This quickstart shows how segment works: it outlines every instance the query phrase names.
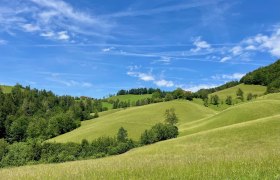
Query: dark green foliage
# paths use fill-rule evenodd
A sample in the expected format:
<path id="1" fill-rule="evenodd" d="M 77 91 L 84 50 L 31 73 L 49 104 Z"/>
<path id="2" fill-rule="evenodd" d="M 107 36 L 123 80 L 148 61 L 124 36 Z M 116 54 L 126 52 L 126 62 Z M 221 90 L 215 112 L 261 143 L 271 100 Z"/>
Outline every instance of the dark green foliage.
<path id="1" fill-rule="evenodd" d="M 204 106 L 207 107 L 208 107 L 208 98 L 204 98 L 203 101 Z"/>
<path id="2" fill-rule="evenodd" d="M 117 140 L 120 142 L 126 142 L 127 140 L 128 134 L 126 130 L 122 127 L 118 130 L 117 136 Z"/>
<path id="3" fill-rule="evenodd" d="M 4 138 L 9 142 L 18 142 L 25 141 L 30 138 L 36 138 L 45 139 L 59 135 L 70 131 L 80 126 L 80 121 L 92 118 L 89 113 L 102 109 L 101 101 L 94 100 L 87 98 L 79 100 L 75 100 L 75 98 L 70 96 L 55 96 L 52 92 L 44 90 L 31 89 L 28 87 L 23 88 L 21 85 L 17 85 L 12 88 L 11 93 L 4 94 L 0 89 L 0 138 Z"/>
<path id="4" fill-rule="evenodd" d="M 239 87 L 236 93 L 237 97 L 237 99 L 241 99 L 239 100 L 244 101 L 244 96 L 243 95 L 244 93 Z"/>
<path id="5" fill-rule="evenodd" d="M 3 157 L 4 157 L 8 150 L 8 145 L 9 145 L 4 139 L 0 139 L 0 163 Z"/>
<path id="6" fill-rule="evenodd" d="M 174 99 L 181 99 L 185 97 L 185 91 L 183 89 L 179 88 L 178 88 L 172 92 Z"/>
<path id="7" fill-rule="evenodd" d="M 268 93 L 280 92 L 280 60 L 279 60 L 274 63 L 268 66 L 264 67 L 262 67 L 252 72 L 246 74 L 240 81 L 241 83 L 250 84 L 261 85 L 268 86 L 267 90 L 267 94 Z"/>
<path id="8" fill-rule="evenodd" d="M 227 97 L 225 101 L 226 104 L 228 105 L 232 105 L 233 103 L 232 97 L 231 96 L 227 96 Z"/>
<path id="9" fill-rule="evenodd" d="M 8 146 L 8 150 L 4 157 L 3 157 L 1 162 L 1 166 L 19 166 L 24 165 L 33 160 L 32 147 L 26 143 L 22 142 L 17 142 L 10 145 Z"/>
<path id="10" fill-rule="evenodd" d="M 134 89 L 127 90 L 123 90 L 123 89 L 117 92 L 117 95 L 125 95 L 129 94 L 140 95 L 147 94 L 151 94 L 157 91 L 160 92 L 162 91 L 160 89 L 148 88 L 150 89 L 144 88 L 132 88 Z"/>
<path id="11" fill-rule="evenodd" d="M 165 97 L 165 101 L 170 101 L 174 99 L 173 95 L 171 93 L 167 93 Z"/>
<path id="12" fill-rule="evenodd" d="M 94 114 L 93 118 L 98 118 L 99 116 L 98 112 L 97 110 Z"/>
<path id="13" fill-rule="evenodd" d="M 253 95 L 252 93 L 248 93 L 247 96 L 247 101 L 248 101 L 252 100 L 254 96 Z"/>
<path id="14" fill-rule="evenodd" d="M 149 130 L 145 130 L 142 134 L 140 138 L 140 144 L 146 145 L 147 144 L 151 144 L 160 141 L 169 139 L 174 138 L 178 136 L 178 129 L 176 126 L 169 124 L 165 124 L 159 123 L 155 125 Z"/>
<path id="15" fill-rule="evenodd" d="M 165 121 L 167 124 L 174 125 L 177 123 L 178 123 L 178 119 L 175 113 L 175 109 L 173 108 L 169 109 L 168 108 L 165 112 Z"/>
<path id="16" fill-rule="evenodd" d="M 217 95 L 212 95 L 210 98 L 210 100 L 211 104 L 216 105 L 218 106 L 219 104 L 219 96 Z"/>

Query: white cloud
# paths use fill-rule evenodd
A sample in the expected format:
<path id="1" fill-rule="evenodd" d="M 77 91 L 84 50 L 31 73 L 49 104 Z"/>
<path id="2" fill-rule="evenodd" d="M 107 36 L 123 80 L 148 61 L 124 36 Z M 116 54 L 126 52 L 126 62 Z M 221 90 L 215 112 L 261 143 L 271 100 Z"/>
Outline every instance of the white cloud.
<path id="1" fill-rule="evenodd" d="M 154 85 L 155 84 L 160 87 L 173 87 L 174 85 L 175 84 L 171 81 L 169 81 L 162 79 L 163 80 L 154 81 Z"/>
<path id="2" fill-rule="evenodd" d="M 196 48 L 190 50 L 193 52 L 197 52 L 204 49 L 209 50 L 211 49 L 211 45 L 209 44 L 205 41 L 201 40 L 201 37 L 197 37 L 194 41 L 193 44 Z"/>
<path id="3" fill-rule="evenodd" d="M 23 26 L 22 24 L 22 28 L 26 31 L 29 32 L 33 32 L 41 30 L 40 29 L 40 27 L 36 25 L 30 24 L 24 24 Z"/>
<path id="4" fill-rule="evenodd" d="M 103 48 L 102 51 L 105 52 L 110 52 L 110 51 L 115 49 L 115 47 L 111 47 L 107 48 Z"/>
<path id="5" fill-rule="evenodd" d="M 151 82 L 156 85 L 160 87 L 172 87 L 176 85 L 171 81 L 168 81 L 162 78 L 159 78 L 153 75 L 150 71 L 150 73 L 137 72 L 133 70 L 139 69 L 139 67 L 129 67 L 129 72 L 128 70 L 127 75 L 131 76 L 132 77 L 136 77 L 140 80 L 147 82 Z"/>
<path id="6" fill-rule="evenodd" d="M 257 50 L 257 49 L 254 45 L 250 45 L 244 48 L 247 50 Z"/>
<path id="7" fill-rule="evenodd" d="M 68 31 L 62 31 L 60 32 L 57 33 L 57 36 L 58 34 L 57 39 L 62 40 L 69 40 L 70 37 L 69 36 L 67 32 Z"/>
<path id="8" fill-rule="evenodd" d="M 187 87 L 183 87 L 184 90 L 187 91 L 195 92 L 201 89 L 206 89 L 213 88 L 218 86 L 220 85 L 214 84 L 197 84 L 199 85 L 195 85 Z"/>
<path id="9" fill-rule="evenodd" d="M 154 81 L 155 79 L 153 75 L 145 73 L 138 72 L 128 71 L 127 74 L 128 75 L 133 77 L 137 77 L 141 80 L 146 81 Z"/>
<path id="10" fill-rule="evenodd" d="M 223 57 L 220 61 L 221 62 L 225 62 L 231 59 L 233 59 L 229 56 L 225 56 L 227 57 Z"/>
<path id="11" fill-rule="evenodd" d="M 62 40 L 66 41 L 70 39 L 70 36 L 69 36 L 67 31 L 54 32 L 50 31 L 51 32 L 44 32 L 40 34 L 40 36 L 53 39 Z"/>
<path id="12" fill-rule="evenodd" d="M 270 54 L 276 57 L 280 57 L 280 27 L 276 27 L 273 32 L 272 34 L 268 35 L 259 34 L 253 37 L 248 38 L 243 41 L 243 44 L 247 45 L 246 49 L 251 50 L 268 51 Z"/>
<path id="13" fill-rule="evenodd" d="M 227 74 L 217 75 L 211 76 L 212 79 L 219 80 L 238 80 L 242 78 L 245 74 L 243 73 L 235 73 L 231 74 Z"/>
<path id="14" fill-rule="evenodd" d="M 236 46 L 232 48 L 231 51 L 233 54 L 234 55 L 236 56 L 241 54 L 243 50 L 241 46 Z"/>
<path id="15" fill-rule="evenodd" d="M 40 34 L 41 36 L 46 37 L 51 37 L 55 36 L 54 32 L 44 32 Z"/>

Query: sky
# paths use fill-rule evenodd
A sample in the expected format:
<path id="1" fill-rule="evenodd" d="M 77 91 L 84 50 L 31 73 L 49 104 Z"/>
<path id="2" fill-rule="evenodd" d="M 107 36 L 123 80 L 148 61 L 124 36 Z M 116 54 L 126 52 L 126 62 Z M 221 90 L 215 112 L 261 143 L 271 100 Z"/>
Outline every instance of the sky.
<path id="1" fill-rule="evenodd" d="M 29 85 L 33 88 L 51 90 L 58 95 L 87 96 L 99 98 L 115 93 L 119 90 L 142 87 L 152 87 L 170 91 L 180 87 L 185 90 L 196 91 L 202 88 L 211 88 L 233 80 L 238 80 L 247 72 L 272 63 L 280 58 L 280 0 L 238 0 L 234 1 L 222 0 L 143 0 L 139 1 L 123 0 L 118 1 L 100 0 L 64 0 L 0 0 L 0 84 L 11 85 L 19 83 L 25 86 Z"/>

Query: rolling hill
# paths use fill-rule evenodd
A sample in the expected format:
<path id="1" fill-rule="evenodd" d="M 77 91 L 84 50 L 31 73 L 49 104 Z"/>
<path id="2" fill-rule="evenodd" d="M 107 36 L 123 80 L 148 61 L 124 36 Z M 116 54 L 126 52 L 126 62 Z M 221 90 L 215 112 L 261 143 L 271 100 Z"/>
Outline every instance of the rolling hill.
<path id="1" fill-rule="evenodd" d="M 262 95 L 266 92 L 266 88 L 265 86 L 257 85 L 251 85 L 239 84 L 239 85 L 226 89 L 210 94 L 209 97 L 212 95 L 218 95 L 221 99 L 225 100 L 227 97 L 228 96 L 232 96 L 233 99 L 237 98 L 236 93 L 239 88 L 244 92 L 245 101 L 248 93 L 250 93 L 258 95 Z"/>
<path id="2" fill-rule="evenodd" d="M 280 128 L 280 123 L 279 100 L 260 100 L 258 101 L 237 105 L 218 114 L 210 112 L 214 116 L 200 119 L 194 118 L 188 121 L 186 120 L 178 127 L 185 128 L 183 132 L 201 126 L 205 128 L 200 128 L 188 135 L 184 135 L 178 138 L 135 149 L 121 155 L 99 159 L 44 165 L 26 166 L 17 168 L 5 169 L 0 170 L 1 177 L 5 179 L 50 179 L 54 178 L 63 179 L 109 179 L 113 178 L 118 179 L 230 179 L 280 179 L 280 140 L 279 136 Z M 235 118 L 231 119 L 229 124 L 222 122 L 223 118 L 225 122 L 235 114 Z M 246 109 L 239 113 L 243 108 L 250 108 L 248 113 Z M 263 104 L 258 107 L 253 111 L 254 107 L 258 104 Z M 266 112 L 272 105 L 274 109 Z M 116 112 L 114 116 L 117 117 L 120 112 Z M 184 106 L 190 105 L 192 103 L 188 103 Z M 130 111 L 136 111 L 131 108 Z M 182 103 L 180 102 L 171 102 L 174 103 Z"/>
<path id="3" fill-rule="evenodd" d="M 114 113 L 107 112 L 108 114 L 96 119 L 82 122 L 81 127 L 74 130 L 70 132 L 54 138 L 48 141 L 63 142 L 81 142 L 82 139 L 92 140 L 98 137 L 103 136 L 113 136 L 117 133 L 118 129 L 122 126 L 128 131 L 129 137 L 138 140 L 142 132 L 146 129 L 148 129 L 156 123 L 164 121 L 164 114 L 166 109 L 171 108 L 175 108 L 179 119 L 179 126 L 187 122 L 190 122 L 213 115 L 215 111 L 210 109 L 188 101 L 173 101 L 171 102 L 166 102 L 137 107 L 134 107 L 123 110 L 119 110 L 112 112 Z"/>

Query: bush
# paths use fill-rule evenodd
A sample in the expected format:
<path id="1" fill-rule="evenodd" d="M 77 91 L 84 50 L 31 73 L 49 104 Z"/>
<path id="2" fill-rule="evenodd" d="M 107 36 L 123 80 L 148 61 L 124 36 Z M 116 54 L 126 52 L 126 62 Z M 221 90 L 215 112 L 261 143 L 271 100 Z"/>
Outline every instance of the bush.
<path id="1" fill-rule="evenodd" d="M 8 147 L 8 151 L 1 161 L 2 166 L 19 166 L 24 165 L 33 160 L 33 155 L 31 146 L 24 142 L 17 142 L 10 145 Z"/>
<path id="2" fill-rule="evenodd" d="M 155 125 L 149 130 L 145 130 L 142 134 L 140 138 L 140 144 L 144 145 L 149 144 L 155 143 L 156 142 L 173 138 L 177 137 L 179 133 L 178 134 L 178 129 L 176 126 L 169 124 L 165 124 L 159 123 Z"/>

